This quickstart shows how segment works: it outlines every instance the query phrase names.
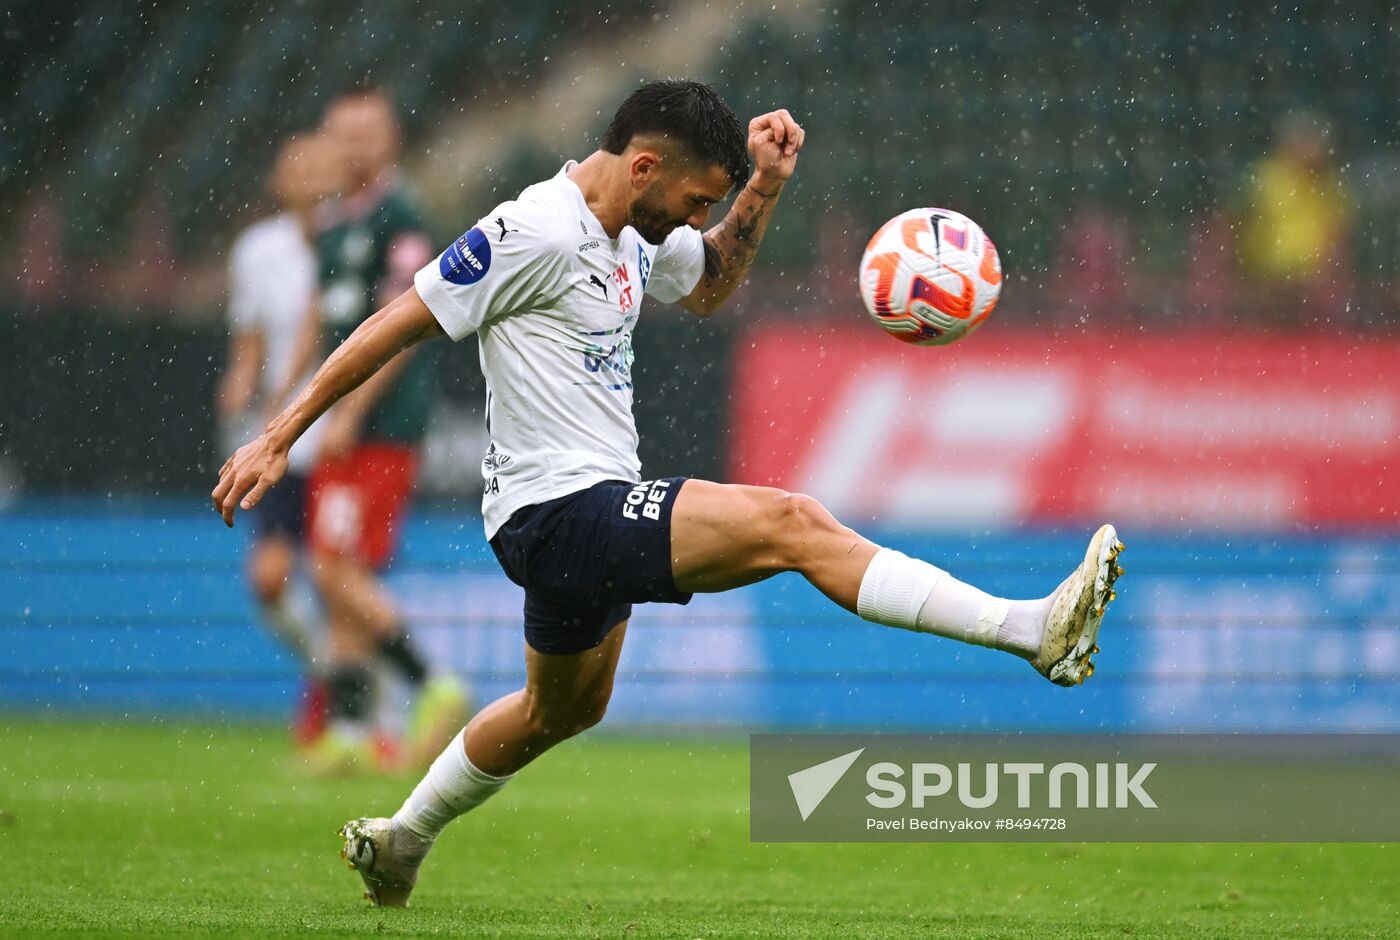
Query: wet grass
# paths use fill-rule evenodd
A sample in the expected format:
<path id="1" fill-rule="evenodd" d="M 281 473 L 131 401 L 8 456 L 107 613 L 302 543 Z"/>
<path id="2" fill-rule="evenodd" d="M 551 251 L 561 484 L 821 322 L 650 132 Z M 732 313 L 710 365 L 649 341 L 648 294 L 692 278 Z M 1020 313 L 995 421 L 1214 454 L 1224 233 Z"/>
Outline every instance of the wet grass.
<path id="1" fill-rule="evenodd" d="M 413 782 L 367 778 L 326 783 L 299 779 L 290 768 L 285 735 L 278 729 L 0 719 L 0 850 L 7 890 L 0 894 L 0 935 L 60 932 L 79 935 L 262 936 L 302 933 L 493 937 L 1084 937 L 1392 936 L 1400 917 L 1400 870 L 1394 845 L 767 845 L 748 842 L 746 742 L 597 736 L 559 748 L 520 776 L 495 801 L 449 828 L 424 869 L 413 909 L 385 911 L 365 906 L 358 879 L 337 857 L 336 827 L 349 816 L 392 813 Z"/>

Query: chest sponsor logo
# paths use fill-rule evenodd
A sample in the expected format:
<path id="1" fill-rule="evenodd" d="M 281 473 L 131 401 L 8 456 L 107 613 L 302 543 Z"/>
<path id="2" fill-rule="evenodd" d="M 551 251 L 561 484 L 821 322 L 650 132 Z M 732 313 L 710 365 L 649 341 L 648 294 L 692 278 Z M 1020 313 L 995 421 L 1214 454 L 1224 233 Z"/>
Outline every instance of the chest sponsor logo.
<path id="1" fill-rule="evenodd" d="M 617 267 L 610 276 L 618 288 L 618 299 L 619 311 L 625 315 L 630 312 L 636 302 L 628 268 L 625 263 Z"/>
<path id="2" fill-rule="evenodd" d="M 579 245 L 577 249 L 580 252 L 586 252 L 598 248 L 601 243 L 597 240 L 590 240 Z"/>
<path id="3" fill-rule="evenodd" d="M 624 334 L 617 343 L 610 346 L 589 345 L 585 347 L 583 359 L 586 371 L 590 373 L 608 373 L 615 380 L 611 383 L 596 383 L 592 382 L 584 384 L 602 384 L 609 389 L 618 390 L 631 388 L 630 370 L 634 360 L 634 352 L 630 335 Z"/>
<path id="4" fill-rule="evenodd" d="M 441 256 L 439 262 L 440 277 L 457 285 L 468 285 L 480 280 L 489 270 L 491 259 L 490 240 L 479 227 L 474 227 L 456 240 Z"/>

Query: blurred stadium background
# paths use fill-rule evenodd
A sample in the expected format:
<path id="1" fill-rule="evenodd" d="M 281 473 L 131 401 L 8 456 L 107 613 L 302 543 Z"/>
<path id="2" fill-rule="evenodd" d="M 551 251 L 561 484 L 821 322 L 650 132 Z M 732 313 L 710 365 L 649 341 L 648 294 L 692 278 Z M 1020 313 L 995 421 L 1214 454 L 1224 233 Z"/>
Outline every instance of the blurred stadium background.
<path id="1" fill-rule="evenodd" d="M 1126 535 L 1128 573 L 1094 682 L 1067 695 L 1004 656 L 869 627 L 834 610 L 794 577 L 637 616 L 609 725 L 1400 730 L 1400 543 L 1394 475 L 1400 455 L 1400 17 L 1392 4 L 1018 4 L 878 2 L 652 2 L 610 12 L 584 5 L 397 2 L 370 4 L 92 1 L 68 5 L 10 4 L 2 16 L 0 153 L 0 625 L 0 707 L 10 712 L 265 718 L 286 715 L 298 688 L 293 664 L 259 626 L 240 579 L 244 530 L 225 531 L 205 503 L 220 461 L 210 401 L 223 358 L 226 252 L 235 233 L 268 209 L 261 186 L 279 139 L 316 123 L 330 93 L 368 74 L 394 94 L 405 125 L 405 165 L 445 243 L 498 201 L 591 149 L 614 104 L 640 79 L 674 73 L 711 80 L 742 115 L 784 105 L 808 128 L 808 145 L 751 281 L 733 308 L 703 325 L 654 303 L 637 335 L 637 406 L 646 472 L 785 485 L 825 498 L 846 520 L 996 592 L 1029 596 L 1050 590 L 1090 524 L 1112 519 Z M 441 379 L 419 501 L 392 578 L 419 637 L 489 698 L 520 681 L 519 593 L 497 570 L 480 533 L 481 381 L 472 340 L 439 350 Z M 1001 307 L 979 335 L 951 349 L 905 351 L 865 321 L 852 278 L 866 239 L 887 216 L 919 204 L 954 207 L 980 221 L 999 246 L 1008 278 Z M 1290 141 L 1316 143 L 1306 163 Z"/>

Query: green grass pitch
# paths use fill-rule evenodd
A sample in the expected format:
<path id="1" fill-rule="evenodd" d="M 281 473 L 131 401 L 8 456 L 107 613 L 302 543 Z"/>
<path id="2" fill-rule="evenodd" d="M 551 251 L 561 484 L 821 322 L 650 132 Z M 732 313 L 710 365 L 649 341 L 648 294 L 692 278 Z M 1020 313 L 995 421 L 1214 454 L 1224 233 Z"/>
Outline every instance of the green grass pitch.
<path id="1" fill-rule="evenodd" d="M 1270 937 L 1394 936 L 1400 919 L 1400 862 L 1394 845 L 762 845 L 747 841 L 746 743 L 742 740 L 593 735 L 550 752 L 482 810 L 452 825 L 428 862 L 410 910 L 376 910 L 360 901 L 360 883 L 337 856 L 336 827 L 351 815 L 392 813 L 413 782 L 364 779 L 328 783 L 301 781 L 288 771 L 286 734 L 271 728 L 0 719 L 0 935 L 268 936 L 295 933 L 396 936 L 693 938 L 744 937 Z"/>

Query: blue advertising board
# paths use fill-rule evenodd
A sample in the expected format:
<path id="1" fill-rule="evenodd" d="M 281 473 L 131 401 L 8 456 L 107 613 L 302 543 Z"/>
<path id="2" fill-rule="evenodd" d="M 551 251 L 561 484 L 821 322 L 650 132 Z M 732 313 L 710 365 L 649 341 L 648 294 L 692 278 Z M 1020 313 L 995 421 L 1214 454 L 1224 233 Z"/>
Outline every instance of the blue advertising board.
<path id="1" fill-rule="evenodd" d="M 793 574 L 724 595 L 697 597 L 690 605 L 637 607 L 623 655 L 608 725 L 911 729 L 1206 730 L 1400 731 L 1400 538 L 1388 534 L 1208 535 L 1128 531 L 1120 596 L 1106 624 L 1095 678 L 1076 690 L 1053 688 L 1023 663 L 1001 653 L 868 624 L 837 608 Z M 121 509 L 55 502 L 0 515 L 0 628 L 6 641 L 0 667 L 0 707 L 11 711 L 253 719 L 285 716 L 300 688 L 296 665 L 260 626 L 241 579 L 245 530 L 229 531 L 195 504 L 138 504 Z M 499 572 L 474 513 L 422 511 L 412 520 L 390 579 L 414 632 L 435 661 L 468 677 L 480 702 L 520 687 L 523 675 L 520 591 Z M 1009 530 L 968 535 L 883 533 L 887 544 L 924 558 L 993 593 L 1022 598 L 1049 593 L 1079 556 L 1086 532 Z"/>

